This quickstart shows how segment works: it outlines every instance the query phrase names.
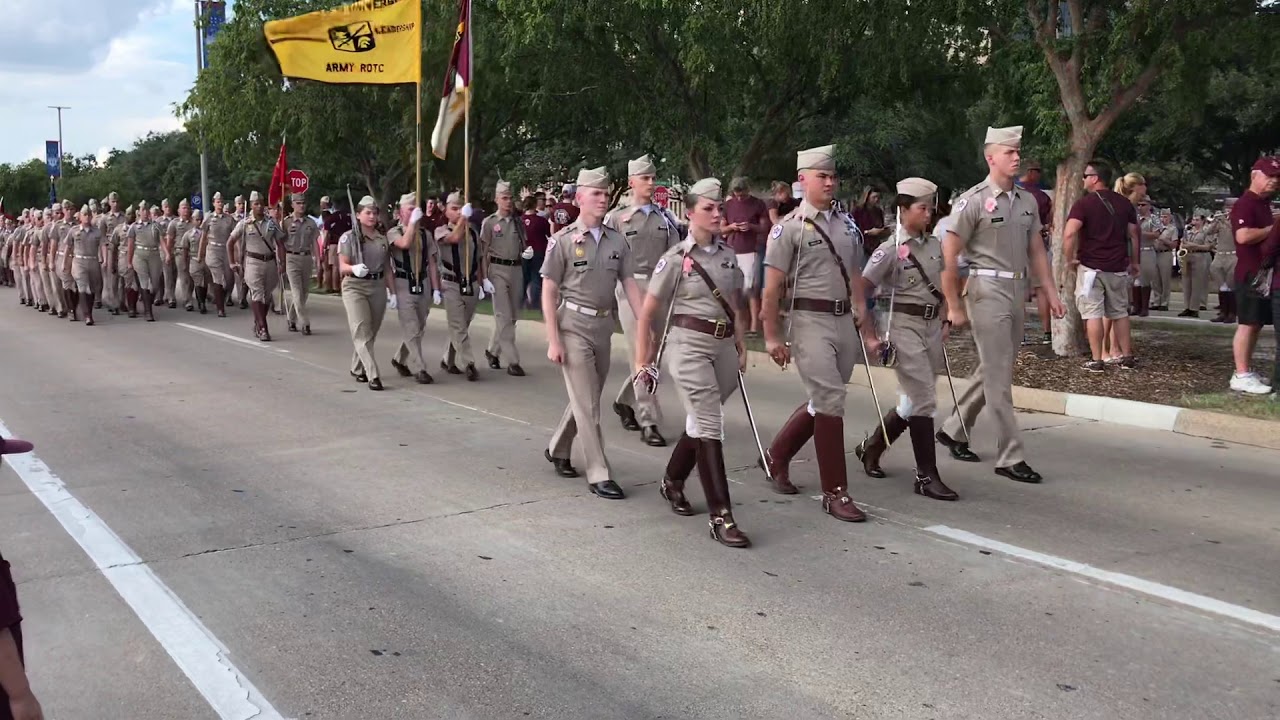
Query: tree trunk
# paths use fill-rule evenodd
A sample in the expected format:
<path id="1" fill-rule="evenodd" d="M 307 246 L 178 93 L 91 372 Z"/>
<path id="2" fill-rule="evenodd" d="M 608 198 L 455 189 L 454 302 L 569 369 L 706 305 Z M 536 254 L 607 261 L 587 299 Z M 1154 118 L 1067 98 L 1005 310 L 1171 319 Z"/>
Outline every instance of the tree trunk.
<path id="1" fill-rule="evenodd" d="M 1059 357 L 1078 356 L 1087 346 L 1087 338 L 1081 318 L 1075 302 L 1074 292 L 1077 274 L 1074 268 L 1068 267 L 1063 255 L 1063 233 L 1071 207 L 1084 195 L 1083 174 L 1097 145 L 1078 137 L 1083 134 L 1073 130 L 1072 152 L 1057 166 L 1055 188 L 1053 200 L 1053 224 L 1051 252 L 1052 271 L 1059 295 L 1067 310 L 1066 317 L 1052 321 L 1052 348 Z"/>

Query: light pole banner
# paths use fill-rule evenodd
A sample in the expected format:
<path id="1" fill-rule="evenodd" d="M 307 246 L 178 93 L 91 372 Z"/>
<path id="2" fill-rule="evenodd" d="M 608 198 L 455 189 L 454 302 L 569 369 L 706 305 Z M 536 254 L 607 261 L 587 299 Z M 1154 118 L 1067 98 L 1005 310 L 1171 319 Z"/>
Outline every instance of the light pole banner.
<path id="1" fill-rule="evenodd" d="M 50 178 L 56 178 L 61 176 L 61 162 L 59 142 L 56 140 L 48 140 L 46 143 L 46 162 L 48 174 Z"/>
<path id="2" fill-rule="evenodd" d="M 201 5 L 204 27 L 202 39 L 202 55 L 203 69 L 207 69 L 209 65 L 209 58 L 208 47 L 226 21 L 226 3 L 222 0 L 202 0 Z"/>

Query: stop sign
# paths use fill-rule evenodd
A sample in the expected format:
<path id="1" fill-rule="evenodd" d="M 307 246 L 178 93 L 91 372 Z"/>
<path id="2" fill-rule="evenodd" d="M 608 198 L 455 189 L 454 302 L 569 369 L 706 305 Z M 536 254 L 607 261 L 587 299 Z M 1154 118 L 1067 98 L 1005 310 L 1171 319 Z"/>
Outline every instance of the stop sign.
<path id="1" fill-rule="evenodd" d="M 291 193 L 305 193 L 309 187 L 309 178 L 305 172 L 297 169 L 292 169 L 286 175 L 286 181 Z"/>
<path id="2" fill-rule="evenodd" d="M 670 197 L 668 187 L 659 185 L 654 188 L 653 195 L 654 202 L 664 209 L 668 207 Z"/>

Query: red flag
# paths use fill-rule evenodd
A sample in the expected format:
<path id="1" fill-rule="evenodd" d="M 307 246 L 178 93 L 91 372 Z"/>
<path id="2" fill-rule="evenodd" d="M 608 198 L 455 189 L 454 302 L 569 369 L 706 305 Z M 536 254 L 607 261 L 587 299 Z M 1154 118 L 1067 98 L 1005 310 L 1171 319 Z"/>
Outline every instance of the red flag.
<path id="1" fill-rule="evenodd" d="M 440 159 L 445 159 L 449 138 L 452 131 L 464 114 L 466 99 L 471 83 L 471 27 L 470 8 L 471 0 L 460 0 L 460 11 L 453 49 L 444 80 L 441 103 L 437 123 L 432 134 L 432 144 L 433 154 Z"/>
<path id="2" fill-rule="evenodd" d="M 277 162 L 273 170 L 271 184 L 268 190 L 268 206 L 274 206 L 280 202 L 282 202 L 286 194 L 287 174 L 286 145 L 282 142 Z"/>

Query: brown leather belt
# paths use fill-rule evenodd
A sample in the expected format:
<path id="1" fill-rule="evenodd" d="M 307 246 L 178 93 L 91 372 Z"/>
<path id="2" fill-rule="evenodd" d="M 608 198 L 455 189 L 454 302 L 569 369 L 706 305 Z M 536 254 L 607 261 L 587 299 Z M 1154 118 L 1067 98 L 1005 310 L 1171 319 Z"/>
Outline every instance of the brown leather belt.
<path id="1" fill-rule="evenodd" d="M 937 304 L 920 304 L 896 302 L 892 306 L 893 312 L 920 317 L 926 320 L 931 320 L 941 318 L 941 306 Z M 889 303 L 887 298 L 878 298 L 878 308 L 887 311 L 889 308 Z"/>
<path id="2" fill-rule="evenodd" d="M 310 256 L 312 253 L 309 251 L 287 251 L 287 255 L 304 256 Z"/>
<path id="3" fill-rule="evenodd" d="M 840 300 L 836 301 L 820 299 L 806 298 L 795 298 L 794 303 L 794 308 L 798 310 L 823 313 L 839 316 L 850 314 L 851 310 L 850 302 L 846 300 Z"/>
<path id="4" fill-rule="evenodd" d="M 259 254 L 246 251 L 246 256 L 263 262 L 274 262 L 277 258 L 273 255 Z"/>
<path id="5" fill-rule="evenodd" d="M 712 321 L 689 315 L 676 314 L 672 316 L 671 323 L 675 326 L 712 336 L 717 339 L 729 338 L 734 336 L 734 324 L 728 320 Z"/>
<path id="6" fill-rule="evenodd" d="M 489 258 L 490 263 L 502 266 L 514 267 L 518 267 L 522 266 L 522 262 L 519 260 L 507 260 L 491 256 Z"/>

